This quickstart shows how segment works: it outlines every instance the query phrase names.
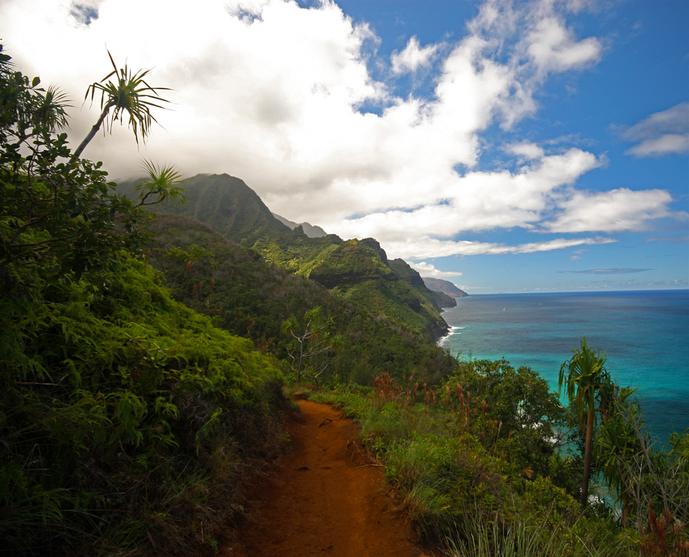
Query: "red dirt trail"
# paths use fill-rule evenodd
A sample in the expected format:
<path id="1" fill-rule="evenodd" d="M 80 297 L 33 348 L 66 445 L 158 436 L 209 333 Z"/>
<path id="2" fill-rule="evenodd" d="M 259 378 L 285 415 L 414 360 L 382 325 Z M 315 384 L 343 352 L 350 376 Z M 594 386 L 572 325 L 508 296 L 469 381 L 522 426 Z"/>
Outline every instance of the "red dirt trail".
<path id="1" fill-rule="evenodd" d="M 248 522 L 240 533 L 240 543 L 223 549 L 222 557 L 303 557 L 316 556 L 339 557 L 420 557 L 425 554 L 413 541 L 415 537 L 402 512 L 398 510 L 388 493 L 382 469 L 372 464 L 359 444 L 357 426 L 332 407 L 300 399 L 301 419 L 292 419 L 288 425 L 294 449 L 283 458 L 276 473 L 262 483 L 252 504 Z"/>

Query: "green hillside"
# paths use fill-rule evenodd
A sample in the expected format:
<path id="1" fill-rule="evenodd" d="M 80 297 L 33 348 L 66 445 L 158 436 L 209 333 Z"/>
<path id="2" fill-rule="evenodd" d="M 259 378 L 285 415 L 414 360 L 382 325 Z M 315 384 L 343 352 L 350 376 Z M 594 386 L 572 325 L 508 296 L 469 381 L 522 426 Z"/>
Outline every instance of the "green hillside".
<path id="1" fill-rule="evenodd" d="M 214 317 L 219 325 L 236 334 L 250 337 L 263 349 L 288 360 L 292 338 L 284 329 L 284 323 L 292 318 L 299 327 L 304 327 L 304 316 L 313 308 L 321 308 L 322 336 L 327 349 L 306 363 L 311 371 L 322 370 L 318 380 L 352 380 L 369 384 L 377 373 L 388 372 L 401 379 L 413 375 L 426 380 L 435 380 L 450 373 L 455 364 L 451 357 L 431 341 L 413 330 L 399 326 L 399 320 L 388 318 L 384 312 L 372 313 L 367 308 L 375 306 L 352 303 L 313 281 L 290 273 L 263 260 L 257 253 L 230 242 L 206 226 L 187 218 L 170 215 L 158 215 L 150 226 L 152 240 L 148 250 L 150 261 L 163 272 L 176 297 L 188 305 Z"/>
<path id="2" fill-rule="evenodd" d="M 245 499 L 241 486 L 247 470 L 258 467 L 279 449 L 284 400 L 281 389 L 282 374 L 274 359 L 256 350 L 252 342 L 215 327 L 210 319 L 174 300 L 154 269 L 142 259 L 140 248 L 142 211 L 114 193 L 115 186 L 97 163 L 73 157 L 66 145 L 66 134 L 55 132 L 67 119 L 58 98 L 10 67 L 9 57 L 0 52 L 0 365 L 0 553 L 7 555 L 210 555 L 239 519 Z"/>
<path id="3" fill-rule="evenodd" d="M 339 237 L 332 235 L 310 239 L 299 228 L 291 230 L 276 219 L 254 191 L 238 178 L 224 175 L 199 175 L 181 182 L 186 202 L 169 201 L 155 207 L 156 211 L 191 217 L 208 226 L 226 238 L 244 246 L 252 247 L 268 261 L 293 273 L 312 279 L 348 299 L 366 304 L 374 313 L 396 321 L 401 327 L 409 328 L 433 340 L 446 332 L 447 326 L 440 315 L 438 297 L 426 288 L 420 276 L 401 260 L 389 261 L 378 243 L 372 239 L 342 241 Z M 121 184 L 121 191 L 130 196 L 134 194 L 133 183 Z"/>
<path id="4" fill-rule="evenodd" d="M 275 219 L 258 195 L 238 178 L 225 174 L 219 175 L 201 174 L 185 180 L 180 184 L 184 192 L 184 202 L 167 202 L 155 209 L 158 211 L 189 216 L 208 225 L 227 238 L 241 244 L 250 246 L 259 239 L 266 238 L 278 239 L 290 238 L 299 234 Z M 135 181 L 119 184 L 119 191 L 131 198 L 136 197 Z"/>

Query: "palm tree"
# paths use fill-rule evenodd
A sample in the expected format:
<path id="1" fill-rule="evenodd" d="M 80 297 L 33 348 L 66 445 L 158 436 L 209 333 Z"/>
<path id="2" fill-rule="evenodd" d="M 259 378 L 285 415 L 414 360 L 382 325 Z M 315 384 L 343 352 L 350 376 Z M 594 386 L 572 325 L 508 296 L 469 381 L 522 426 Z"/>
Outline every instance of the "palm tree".
<path id="1" fill-rule="evenodd" d="M 586 505 L 588 498 L 588 490 L 591 471 L 593 435 L 596 407 L 596 398 L 608 377 L 605 367 L 605 357 L 594 352 L 587 344 L 585 338 L 583 338 L 579 349 L 574 352 L 573 356 L 562 364 L 559 374 L 559 384 L 560 392 L 565 385 L 568 399 L 575 410 L 579 419 L 579 426 L 585 437 L 584 452 L 584 471 L 580 499 L 582 506 Z"/>
<path id="2" fill-rule="evenodd" d="M 101 99 L 100 103 L 101 113 L 98 119 L 84 139 L 74 152 L 73 159 L 77 159 L 105 122 L 110 131 L 115 120 L 123 124 L 125 112 L 128 116 L 128 123 L 131 127 L 138 145 L 140 137 L 144 142 L 149 132 L 151 124 L 157 121 L 151 112 L 151 108 L 164 108 L 163 103 L 170 102 L 160 96 L 157 92 L 170 88 L 150 86 L 145 79 L 150 70 L 141 70 L 134 72 L 126 65 L 122 68 L 118 68 L 110 52 L 108 51 L 113 70 L 100 81 L 92 83 L 88 88 L 85 96 L 85 100 L 90 97 L 92 102 L 97 92 L 100 92 Z"/>

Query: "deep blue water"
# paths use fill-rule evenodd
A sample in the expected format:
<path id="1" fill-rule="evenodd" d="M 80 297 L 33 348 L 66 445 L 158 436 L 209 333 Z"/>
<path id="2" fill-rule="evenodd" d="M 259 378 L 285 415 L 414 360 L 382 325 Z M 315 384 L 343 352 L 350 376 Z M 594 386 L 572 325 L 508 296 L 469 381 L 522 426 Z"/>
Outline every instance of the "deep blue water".
<path id="1" fill-rule="evenodd" d="M 460 359 L 505 358 L 516 367 L 526 365 L 538 372 L 546 379 L 552 390 L 556 391 L 559 368 L 578 346 L 581 337 L 586 337 L 590 346 L 607 355 L 607 367 L 617 384 L 637 388 L 636 395 L 642 407 L 647 428 L 658 442 L 665 444 L 671 432 L 689 429 L 689 290 L 669 291 L 476 295 L 458 299 L 458 307 L 447 310 L 443 315 L 453 331 L 440 343 Z"/>

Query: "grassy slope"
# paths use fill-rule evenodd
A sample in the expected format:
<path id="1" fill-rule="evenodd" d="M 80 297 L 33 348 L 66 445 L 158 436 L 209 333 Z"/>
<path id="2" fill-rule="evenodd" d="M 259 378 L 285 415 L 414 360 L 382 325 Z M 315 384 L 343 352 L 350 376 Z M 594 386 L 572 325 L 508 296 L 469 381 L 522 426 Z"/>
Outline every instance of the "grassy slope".
<path id="1" fill-rule="evenodd" d="M 618 530 L 611 520 L 583 514 L 575 498 L 558 484 L 557 478 L 577 478 L 578 462 L 559 457 L 543 439 L 549 432 L 539 430 L 557 422 L 559 404 L 536 374 L 528 370 L 514 370 L 505 363 L 478 362 L 463 365 L 460 371 L 435 390 L 409 384 L 406 388 L 388 378 L 378 377 L 374 390 L 351 386 L 312 394 L 315 400 L 336 404 L 361 423 L 363 440 L 384 464 L 387 477 L 397 489 L 416 527 L 425 539 L 451 557 L 508 555 L 549 557 L 572 556 L 618 557 L 638 555 L 634 532 Z"/>

